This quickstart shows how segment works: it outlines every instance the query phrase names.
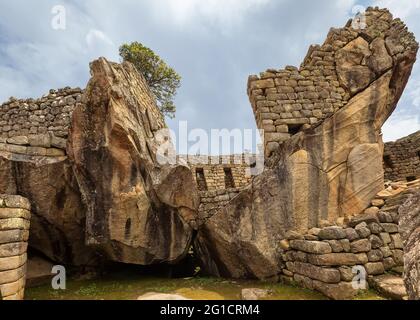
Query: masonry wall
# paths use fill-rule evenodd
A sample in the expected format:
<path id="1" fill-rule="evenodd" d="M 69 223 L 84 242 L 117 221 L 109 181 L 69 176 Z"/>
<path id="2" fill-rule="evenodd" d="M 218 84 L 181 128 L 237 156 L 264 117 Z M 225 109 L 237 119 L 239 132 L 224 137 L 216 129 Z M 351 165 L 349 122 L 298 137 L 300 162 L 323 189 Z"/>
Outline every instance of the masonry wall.
<path id="1" fill-rule="evenodd" d="M 365 212 L 341 224 L 324 226 L 320 228 L 314 228 L 303 234 L 295 232 L 289 232 L 288 237 L 280 242 L 280 247 L 283 251 L 282 258 L 284 266 L 282 278 L 283 282 L 297 284 L 308 289 L 320 291 L 331 299 L 351 299 L 360 292 L 352 287 L 352 280 L 362 272 L 366 275 L 366 285 L 376 287 L 374 278 L 389 272 L 402 275 L 404 264 L 404 245 L 400 234 L 399 223 L 400 217 L 399 208 L 413 193 L 420 189 L 420 182 L 406 184 L 398 182 L 379 193 Z M 354 273 L 354 266 L 360 271 Z"/>
<path id="2" fill-rule="evenodd" d="M 76 104 L 81 102 L 83 91 L 79 88 L 63 88 L 65 89 L 52 90 L 46 95 L 39 99 L 18 99 L 12 98 L 7 102 L 0 105 L 0 138 L 4 139 L 21 136 L 25 136 L 50 133 L 54 134 L 56 137 L 67 138 L 71 120 L 71 116 Z"/>
<path id="3" fill-rule="evenodd" d="M 77 104 L 81 103 L 83 91 L 78 88 L 63 88 L 65 89 L 52 90 L 46 95 L 39 99 L 20 99 L 10 98 L 8 102 L 0 105 L 0 154 L 6 158 L 13 160 L 19 160 L 19 155 L 31 157 L 61 157 L 65 156 L 66 144 L 73 111 Z"/>
<path id="4" fill-rule="evenodd" d="M 245 155 L 213 156 L 188 156 L 182 155 L 178 157 L 185 160 L 191 168 L 200 191 L 216 191 L 228 189 L 234 189 L 243 187 L 249 184 L 251 180 L 250 166 L 251 164 L 247 162 Z"/>
<path id="5" fill-rule="evenodd" d="M 283 271 L 283 280 L 296 283 L 306 288 L 319 291 L 333 299 L 351 299 L 359 292 L 352 287 L 352 282 L 357 275 L 366 275 L 366 288 L 368 288 L 370 277 L 381 275 L 398 267 L 402 267 L 404 263 L 403 243 L 398 228 L 398 221 L 394 220 L 391 214 L 385 212 L 381 212 L 368 217 L 356 219 L 347 226 L 335 226 L 311 229 L 307 234 L 301 236 L 291 235 L 288 240 L 283 241 L 285 267 Z M 357 268 L 355 273 L 353 267 Z"/>
<path id="6" fill-rule="evenodd" d="M 369 44 L 369 39 L 385 32 L 393 22 L 395 28 L 405 28 L 400 22 L 392 20 L 391 14 L 386 10 L 368 8 L 366 12 L 367 29 L 365 31 L 365 38 L 359 36 L 358 30 L 353 29 L 349 22 L 344 28 L 338 29 L 332 28 L 324 44 L 311 46 L 300 68 L 288 66 L 283 69 L 269 69 L 258 76 L 254 75 L 250 76 L 248 82 L 248 94 L 253 110 L 258 128 L 264 130 L 265 155 L 269 156 L 280 144 L 299 131 L 312 127 L 347 104 L 350 98 L 364 89 L 375 78 L 375 74 L 380 74 L 392 66 L 392 59 L 381 61 L 375 60 L 375 52 L 387 52 L 384 40 L 379 38 Z M 363 70 L 363 75 L 359 80 L 353 81 L 355 74 Z M 406 36 L 406 30 L 400 33 L 402 38 Z"/>
<path id="7" fill-rule="evenodd" d="M 420 131 L 393 142 L 386 143 L 384 150 L 384 162 L 385 180 L 390 180 L 394 181 L 403 180 L 411 180 L 420 179 Z"/>
<path id="8" fill-rule="evenodd" d="M 30 204 L 28 200 L 20 196 L 0 195 L 0 298 L 4 300 L 21 300 L 24 296 L 25 281 L 26 273 L 27 251 L 31 213 L 30 212 Z"/>
<path id="9" fill-rule="evenodd" d="M 227 203 L 239 194 L 244 188 L 250 184 L 251 180 L 251 155 L 210 156 L 190 156 L 182 155 L 178 157 L 186 162 L 190 167 L 192 171 L 199 190 L 201 201 L 199 208 L 199 215 L 201 220 L 205 220 L 220 209 L 224 207 Z"/>
<path id="10" fill-rule="evenodd" d="M 336 71 L 334 56 L 336 51 L 349 41 L 357 37 L 357 32 L 342 31 L 336 33 L 331 41 L 321 46 L 311 46 L 305 60 L 300 69 L 290 66 L 280 70 L 269 69 L 258 76 L 250 76 L 248 83 L 248 92 L 258 128 L 264 130 L 265 150 L 271 151 L 276 149 L 279 143 L 288 139 L 291 135 L 311 126 L 338 110 L 347 103 L 349 96 L 340 85 Z"/>

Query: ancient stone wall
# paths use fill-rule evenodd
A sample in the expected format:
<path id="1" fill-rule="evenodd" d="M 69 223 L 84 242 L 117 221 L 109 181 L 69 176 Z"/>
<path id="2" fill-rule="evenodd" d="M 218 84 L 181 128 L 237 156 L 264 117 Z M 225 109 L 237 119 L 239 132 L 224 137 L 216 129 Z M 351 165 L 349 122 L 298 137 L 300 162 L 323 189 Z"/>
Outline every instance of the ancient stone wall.
<path id="1" fill-rule="evenodd" d="M 399 223 L 401 235 L 404 243 L 404 261 L 405 265 L 404 276 L 405 285 L 408 295 L 411 300 L 420 300 L 420 190 L 418 190 L 412 194 L 408 199 L 399 209 L 400 220 Z"/>
<path id="2" fill-rule="evenodd" d="M 191 156 L 181 155 L 177 158 L 181 161 L 184 161 L 189 165 L 193 172 L 200 191 L 218 191 L 228 189 L 234 189 L 241 188 L 249 184 L 251 180 L 250 164 L 245 155 L 213 156 Z"/>
<path id="3" fill-rule="evenodd" d="M 404 265 L 403 250 L 403 245 L 398 227 L 398 220 L 386 211 L 362 216 L 352 221 L 346 226 L 332 226 L 321 228 L 314 228 L 304 235 L 291 234 L 288 240 L 283 240 L 281 244 L 285 251 L 282 256 L 286 266 L 283 270 L 283 280 L 287 282 L 293 282 L 312 290 L 317 290 L 334 299 L 350 299 L 359 292 L 353 288 L 352 281 L 359 276 L 366 281 L 366 289 L 372 277 L 381 275 L 391 270 Z"/>
<path id="4" fill-rule="evenodd" d="M 282 70 L 269 69 L 258 76 L 254 75 L 249 77 L 248 84 L 248 94 L 252 105 L 258 128 L 264 130 L 264 140 L 266 155 L 277 149 L 279 144 L 298 132 L 314 125 L 333 114 L 347 103 L 349 99 L 367 87 L 377 76 L 392 68 L 393 61 L 405 48 L 394 46 L 395 39 L 389 37 L 385 39 L 380 35 L 401 30 L 401 38 L 405 39 L 410 37 L 400 20 L 392 20 L 392 16 L 387 9 L 368 8 L 366 15 L 367 29 L 362 31 L 352 28 L 351 21 L 342 29 L 331 29 L 324 44 L 311 46 L 300 68 L 289 66 Z"/>
<path id="5" fill-rule="evenodd" d="M 251 181 L 251 173 L 250 169 L 252 165 L 249 163 L 253 157 L 249 155 L 210 156 L 193 156 L 179 155 L 178 159 L 187 163 L 191 169 L 195 178 L 195 181 L 199 190 L 200 198 L 199 215 L 201 223 L 224 206 L 242 191 L 245 187 L 249 185 Z"/>
<path id="6" fill-rule="evenodd" d="M 83 91 L 78 88 L 63 88 L 65 89 L 52 90 L 46 95 L 39 99 L 20 99 L 10 98 L 8 102 L 0 105 L 0 155 L 10 160 L 28 160 L 28 156 L 39 160 L 39 157 L 55 157 L 59 160 L 65 157 L 66 141 L 71 120 L 72 113 L 77 104 L 81 103 Z"/>
<path id="7" fill-rule="evenodd" d="M 39 99 L 22 99 L 10 98 L 9 101 L 0 105 L 0 139 L 4 140 L 9 138 L 51 133 L 60 138 L 66 138 L 71 120 L 71 115 L 77 103 L 81 102 L 83 91 L 79 88 L 68 88 L 54 90 L 50 90 L 49 94 L 45 95 Z"/>
<path id="8" fill-rule="evenodd" d="M 385 144 L 384 153 L 384 163 L 385 179 L 394 181 L 403 180 L 415 180 L 420 178 L 420 131 L 419 131 L 394 142 L 389 142 Z"/>
<path id="9" fill-rule="evenodd" d="M 0 195 L 0 300 L 21 300 L 24 296 L 26 270 L 27 252 L 27 243 L 29 235 L 30 217 L 31 219 L 30 204 L 28 200 L 20 196 Z"/>

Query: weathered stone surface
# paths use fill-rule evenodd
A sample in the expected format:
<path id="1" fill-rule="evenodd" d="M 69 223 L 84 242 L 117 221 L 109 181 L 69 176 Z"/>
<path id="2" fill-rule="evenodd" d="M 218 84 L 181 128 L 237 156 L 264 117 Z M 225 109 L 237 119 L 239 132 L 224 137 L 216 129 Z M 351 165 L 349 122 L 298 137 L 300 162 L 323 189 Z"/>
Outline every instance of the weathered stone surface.
<path id="1" fill-rule="evenodd" d="M 293 250 L 286 252 L 287 261 L 292 261 L 307 262 L 307 253 L 300 251 L 296 251 Z"/>
<path id="2" fill-rule="evenodd" d="M 364 253 L 357 254 L 351 253 L 329 253 L 331 254 L 313 255 L 308 255 L 308 262 L 315 265 L 322 266 L 336 266 L 347 265 L 351 266 L 355 265 L 364 264 L 368 261 L 367 255 Z"/>
<path id="3" fill-rule="evenodd" d="M 69 161 L 65 160 L 48 164 L 40 165 L 26 161 L 13 162 L 0 157 L 0 193 L 14 194 L 18 192 L 22 195 L 31 200 L 32 205 L 31 212 L 31 224 L 29 245 L 41 252 L 53 261 L 63 264 L 79 265 L 89 265 L 97 263 L 98 258 L 94 250 L 87 247 L 85 243 L 85 208 L 82 202 L 78 185 Z M 31 207 L 28 201 L 27 206 Z"/>
<path id="4" fill-rule="evenodd" d="M 31 215 L 29 210 L 30 206 L 27 199 L 20 196 L 4 195 L 0 194 L 0 300 L 19 300 L 23 299 L 25 283 L 26 267 L 28 240 Z"/>
<path id="5" fill-rule="evenodd" d="M 159 165 L 158 160 L 158 151 L 160 139 L 164 139 L 158 129 L 165 129 L 164 120 L 144 79 L 130 63 L 120 65 L 101 58 L 91 63 L 92 76 L 85 91 L 83 104 L 77 106 L 74 110 L 67 151 L 86 207 L 86 243 L 104 251 L 109 259 L 126 263 L 147 264 L 162 262 L 175 262 L 184 257 L 191 243 L 193 230 L 196 221 L 199 201 L 197 188 L 189 168 L 182 166 Z M 157 119 L 159 125 L 155 130 L 151 130 L 150 117 Z"/>
<path id="6" fill-rule="evenodd" d="M 379 222 L 378 217 L 376 213 L 366 212 L 363 213 L 363 214 L 353 217 L 348 224 L 350 227 L 354 227 L 364 222 L 364 223 L 368 224 L 373 223 L 377 223 Z"/>
<path id="7" fill-rule="evenodd" d="M 382 251 L 378 249 L 376 249 L 369 251 L 367 254 L 370 263 L 371 262 L 375 262 L 382 261 L 383 257 L 383 255 Z"/>
<path id="8" fill-rule="evenodd" d="M 341 279 L 342 281 L 346 281 L 347 282 L 352 281 L 356 274 L 354 274 L 352 269 L 353 268 L 344 266 L 345 267 L 339 267 L 338 269 L 340 273 Z"/>
<path id="9" fill-rule="evenodd" d="M 0 257 L 0 271 L 5 271 L 9 270 L 16 269 L 25 264 L 26 262 L 26 254 L 21 254 L 23 255 L 4 257 Z"/>
<path id="10" fill-rule="evenodd" d="M 17 255 L 21 255 L 25 253 L 27 250 L 27 243 L 23 242 L 19 242 L 15 243 L 11 243 L 5 244 L 0 245 L 0 257 L 9 257 Z"/>
<path id="11" fill-rule="evenodd" d="M 382 232 L 383 230 L 383 229 L 379 223 L 373 222 L 372 224 L 371 222 L 368 226 L 372 234 L 378 234 Z"/>
<path id="12" fill-rule="evenodd" d="M 13 282 L 0 285 L 0 297 L 4 297 L 6 298 L 14 295 L 24 289 L 25 285 L 25 279 L 26 278 L 22 277 L 18 280 Z"/>
<path id="13" fill-rule="evenodd" d="M 295 240 L 291 240 L 290 243 L 291 248 L 309 253 L 322 254 L 331 253 L 332 251 L 331 246 L 326 242 L 317 241 Z"/>
<path id="14" fill-rule="evenodd" d="M 403 266 L 404 264 L 404 251 L 402 250 L 394 249 L 396 250 L 391 250 L 392 252 L 392 256 L 395 262 L 398 266 Z"/>
<path id="15" fill-rule="evenodd" d="M 379 208 L 383 206 L 385 203 L 386 202 L 382 199 L 373 199 L 371 203 L 373 205 L 371 206 L 379 207 Z"/>
<path id="16" fill-rule="evenodd" d="M 332 252 L 337 253 L 345 251 L 343 247 L 342 241 L 341 243 L 340 240 L 329 240 L 328 242 L 332 249 Z M 347 239 L 343 239 L 343 240 L 347 240 L 348 241 Z"/>
<path id="17" fill-rule="evenodd" d="M 399 209 L 400 220 L 399 225 L 402 238 L 404 242 L 404 266 L 405 270 L 404 275 L 404 280 L 409 299 L 414 300 L 420 300 L 420 192 L 418 192 L 409 197 L 409 198 Z"/>
<path id="18" fill-rule="evenodd" d="M 382 262 L 370 262 L 364 265 L 367 273 L 370 275 L 379 275 L 384 273 L 385 271 L 384 266 Z"/>
<path id="19" fill-rule="evenodd" d="M 375 78 L 375 73 L 367 66 L 361 64 L 370 57 L 372 57 L 372 53 L 369 48 L 369 43 L 361 37 L 358 37 L 336 53 L 337 57 L 337 71 L 341 84 L 350 91 L 352 95 L 366 88 Z M 387 56 L 392 60 L 386 52 Z"/>
<path id="20" fill-rule="evenodd" d="M 320 281 L 314 280 L 313 283 L 314 289 L 319 291 L 331 299 L 336 300 L 350 300 L 354 298 L 357 294 L 358 290 L 353 289 L 351 282 L 342 282 L 335 284 L 328 284 Z"/>
<path id="21" fill-rule="evenodd" d="M 393 249 L 403 249 L 403 243 L 400 234 L 396 233 L 398 234 L 390 234 L 391 240 L 390 248 Z"/>
<path id="22" fill-rule="evenodd" d="M 377 236 L 376 235 L 372 235 L 369 237 L 369 241 L 371 244 L 371 246 L 373 249 L 377 249 L 383 246 L 384 244 L 381 239 Z"/>
<path id="23" fill-rule="evenodd" d="M 377 276 L 372 278 L 369 282 L 371 286 L 375 289 L 382 295 L 387 298 L 395 300 L 404 300 L 407 296 L 407 292 L 402 278 L 394 275 L 388 274 Z"/>
<path id="24" fill-rule="evenodd" d="M 314 280 L 310 278 L 299 274 L 298 273 L 294 273 L 296 274 L 293 274 L 293 279 L 296 286 L 296 284 L 304 288 L 306 288 L 310 290 L 314 290 L 313 281 Z"/>
<path id="25" fill-rule="evenodd" d="M 241 290 L 241 300 L 251 300 L 249 301 L 255 300 L 259 300 L 268 297 L 268 296 L 273 293 L 269 290 L 256 288 L 246 288 Z"/>
<path id="26" fill-rule="evenodd" d="M 364 222 L 363 222 L 359 224 L 355 227 L 355 230 L 360 238 L 367 238 L 371 233 L 370 229 L 368 228 L 366 223 Z"/>
<path id="27" fill-rule="evenodd" d="M 24 276 L 25 272 L 25 266 L 22 266 L 16 269 L 5 271 L 1 273 L 0 281 L 0 285 L 11 283 L 17 281 Z"/>
<path id="28" fill-rule="evenodd" d="M 393 223 L 381 223 L 381 225 L 385 232 L 390 233 L 398 233 L 399 229 L 398 231 L 398 225 L 397 225 Z"/>
<path id="29" fill-rule="evenodd" d="M 328 283 L 336 283 L 340 282 L 340 273 L 337 269 L 333 269 L 318 267 L 311 264 L 299 262 L 293 262 L 293 272 L 298 273 L 307 277 L 318 280 Z"/>
<path id="30" fill-rule="evenodd" d="M 392 252 L 390 248 L 387 246 L 383 247 L 380 248 L 380 249 L 383 254 L 385 258 L 392 256 Z"/>
<path id="31" fill-rule="evenodd" d="M 353 228 L 346 228 L 345 230 L 347 239 L 350 241 L 353 241 L 359 239 L 359 235 L 355 229 Z"/>
<path id="32" fill-rule="evenodd" d="M 395 266 L 396 268 L 396 264 L 393 258 L 392 257 L 388 257 L 383 259 L 384 268 L 387 272 L 388 271 L 394 268 Z"/>
<path id="33" fill-rule="evenodd" d="M 342 239 L 346 238 L 346 234 L 344 230 L 340 227 L 334 226 L 330 227 L 322 228 L 318 235 L 319 238 L 325 240 L 323 239 L 327 240 Z"/>
<path id="34" fill-rule="evenodd" d="M 0 208 L 0 219 L 16 218 L 20 218 L 28 220 L 30 220 L 30 218 L 31 214 L 29 210 L 24 209 L 12 208 Z"/>
<path id="35" fill-rule="evenodd" d="M 371 250 L 371 244 L 368 239 L 361 239 L 356 241 L 355 241 L 350 244 L 352 253 L 356 253 L 367 252 Z"/>

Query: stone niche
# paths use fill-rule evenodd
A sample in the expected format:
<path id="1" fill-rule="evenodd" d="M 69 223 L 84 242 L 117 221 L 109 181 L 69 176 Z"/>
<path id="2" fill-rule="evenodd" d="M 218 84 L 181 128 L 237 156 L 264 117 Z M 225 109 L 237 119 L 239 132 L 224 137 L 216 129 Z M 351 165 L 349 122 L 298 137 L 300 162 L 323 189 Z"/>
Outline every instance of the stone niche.
<path id="1" fill-rule="evenodd" d="M 0 195 L 0 298 L 4 300 L 22 300 L 24 296 L 26 274 L 27 252 L 30 222 L 31 215 L 30 208 L 30 204 L 28 200 L 20 196 L 4 195 Z"/>

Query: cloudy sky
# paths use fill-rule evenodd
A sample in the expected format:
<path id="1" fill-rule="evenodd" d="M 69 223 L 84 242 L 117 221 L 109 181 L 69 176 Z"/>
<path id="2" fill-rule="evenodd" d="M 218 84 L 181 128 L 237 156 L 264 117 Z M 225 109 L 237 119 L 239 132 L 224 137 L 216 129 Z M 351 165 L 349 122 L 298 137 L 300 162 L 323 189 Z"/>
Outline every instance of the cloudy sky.
<path id="1" fill-rule="evenodd" d="M 342 27 L 352 15 L 352 9 L 355 5 L 389 7 L 396 16 L 403 19 L 420 40 L 420 0 L 263 0 L 85 0 L 66 1 L 62 0 L 0 0 L 0 102 L 12 97 L 39 97 L 50 89 L 68 86 L 85 86 L 89 78 L 88 62 L 100 56 L 119 62 L 118 47 L 124 42 L 139 41 L 153 49 L 182 75 L 184 81 L 176 99 L 177 111 L 176 119 L 167 121 L 172 129 L 177 130 L 179 121 L 188 121 L 188 128 L 228 128 L 256 128 L 246 92 L 247 75 L 256 74 L 269 68 L 282 68 L 287 65 L 299 65 L 305 55 L 310 44 L 323 42 L 330 27 Z M 412 77 L 397 110 L 384 127 L 385 141 L 394 140 L 420 129 L 420 63 L 415 66 Z M 53 8 L 59 4 L 66 9 L 66 29 L 52 29 Z"/>

